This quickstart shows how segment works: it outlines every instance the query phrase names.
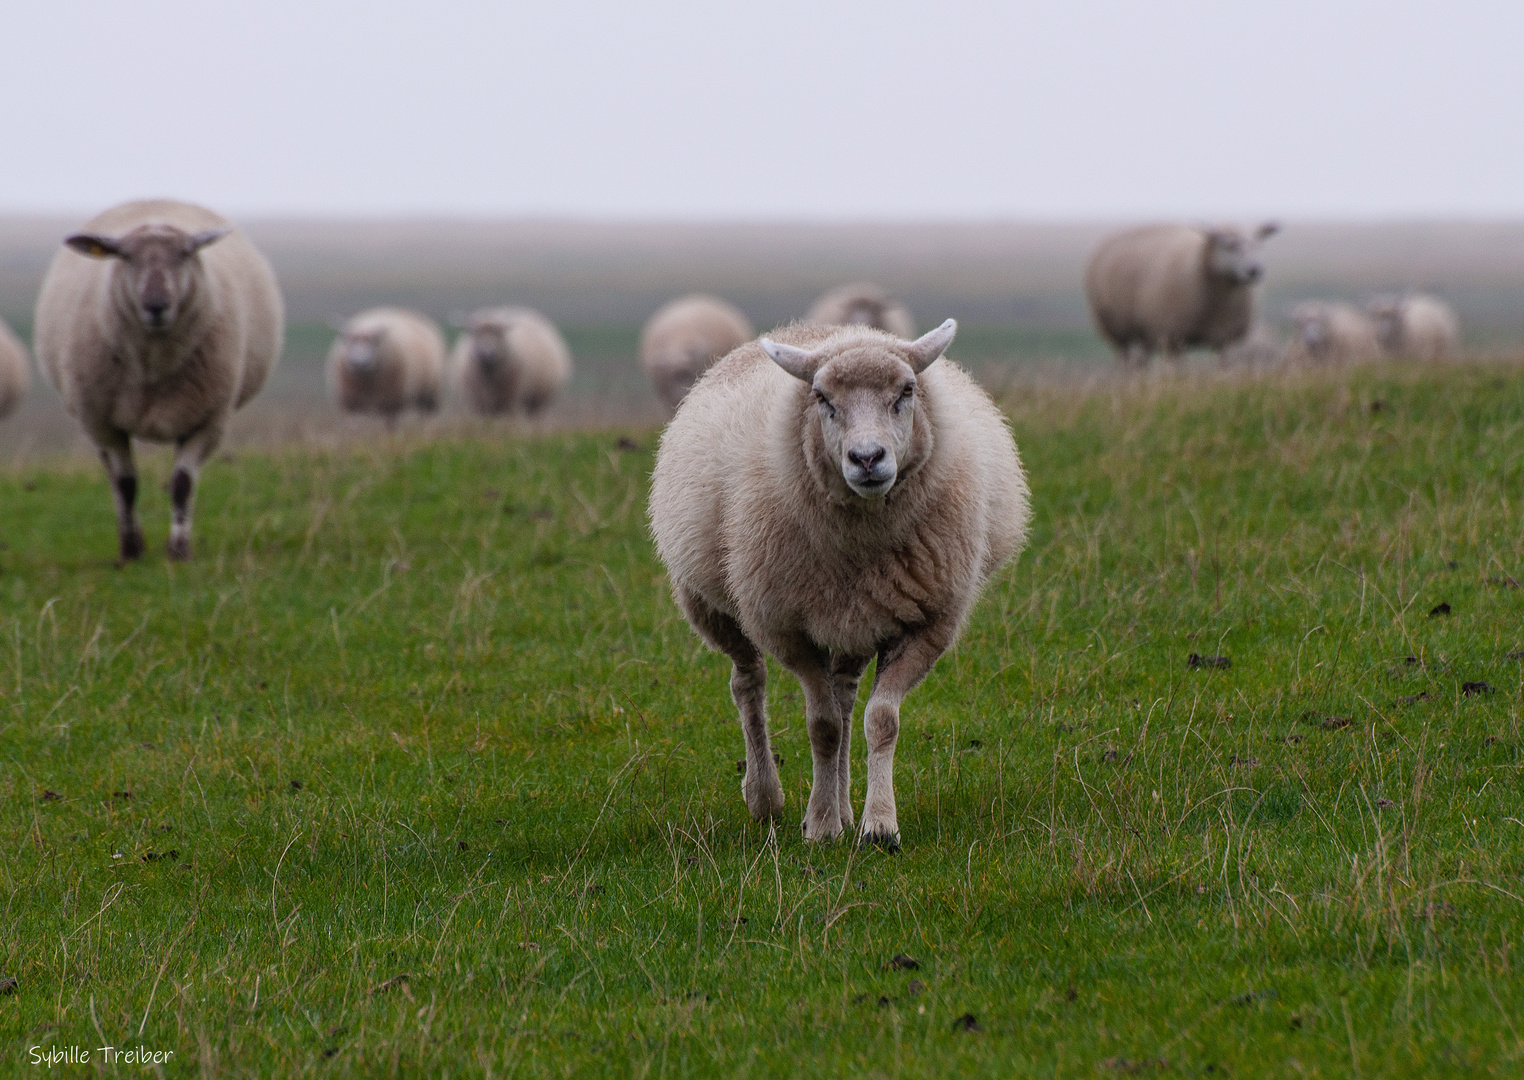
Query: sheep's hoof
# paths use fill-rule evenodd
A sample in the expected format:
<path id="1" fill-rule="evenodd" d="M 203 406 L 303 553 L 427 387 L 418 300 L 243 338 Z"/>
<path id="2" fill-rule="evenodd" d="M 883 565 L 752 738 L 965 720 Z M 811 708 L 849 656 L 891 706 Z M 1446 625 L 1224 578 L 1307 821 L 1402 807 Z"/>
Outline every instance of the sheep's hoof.
<path id="1" fill-rule="evenodd" d="M 899 830 L 877 829 L 871 830 L 865 829 L 859 839 L 859 845 L 865 848 L 874 847 L 890 854 L 898 853 L 902 847 Z"/>
<path id="2" fill-rule="evenodd" d="M 168 557 L 174 561 L 189 561 L 192 556 L 192 545 L 189 537 L 176 537 L 172 536 L 169 540 L 167 546 Z"/>
<path id="3" fill-rule="evenodd" d="M 833 829 L 830 823 L 823 823 L 818 825 L 812 830 L 809 819 L 805 818 L 801 824 L 805 840 L 812 842 L 827 842 L 839 840 L 844 833 L 838 820 Z"/>
<path id="4" fill-rule="evenodd" d="M 145 551 L 145 540 L 141 528 L 136 528 L 131 531 L 119 534 L 119 561 L 123 564 L 140 559 Z"/>

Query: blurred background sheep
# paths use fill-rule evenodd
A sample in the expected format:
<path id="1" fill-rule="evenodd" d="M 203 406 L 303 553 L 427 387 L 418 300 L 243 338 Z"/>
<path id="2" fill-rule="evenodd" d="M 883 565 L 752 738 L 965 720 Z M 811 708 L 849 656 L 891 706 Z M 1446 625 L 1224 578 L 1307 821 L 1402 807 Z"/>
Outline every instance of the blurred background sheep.
<path id="1" fill-rule="evenodd" d="M 30 386 L 30 362 L 23 344 L 6 323 L 0 319 L 0 419 L 6 418 L 15 409 Z"/>
<path id="2" fill-rule="evenodd" d="M 806 323 L 822 325 L 863 325 L 884 330 L 904 340 L 915 338 L 915 323 L 907 307 L 876 284 L 860 283 L 838 287 L 821 296 L 810 309 L 805 318 Z"/>
<path id="3" fill-rule="evenodd" d="M 1375 323 L 1377 336 L 1383 349 L 1390 355 L 1432 361 L 1453 359 L 1460 349 L 1460 330 L 1458 317 L 1450 305 L 1430 295 L 1414 294 L 1408 296 L 1378 298 L 1366 308 Z"/>
<path id="4" fill-rule="evenodd" d="M 726 301 L 706 294 L 693 294 L 670 301 L 653 314 L 643 327 L 639 345 L 640 362 L 658 396 L 671 408 L 675 408 L 702 374 L 720 358 L 755 336 L 752 324 L 738 308 Z"/>
<path id="5" fill-rule="evenodd" d="M 35 347 L 40 368 L 97 448 L 112 482 L 122 561 L 141 557 L 145 542 L 136 514 L 137 475 L 132 442 L 133 438 L 176 445 L 170 484 L 172 515 L 167 554 L 176 560 L 190 558 L 192 497 L 201 466 L 220 445 L 232 413 L 255 396 L 280 358 L 284 334 L 284 305 L 273 271 L 259 251 L 223 217 L 202 207 L 170 200 L 126 202 L 95 216 L 57 251 L 43 280 L 35 310 Z"/>
<path id="6" fill-rule="evenodd" d="M 1221 353 L 1247 336 L 1254 318 L 1254 288 L 1263 275 L 1259 245 L 1278 231 L 1278 225 L 1267 222 L 1251 232 L 1234 227 L 1203 228 L 1167 224 L 1142 227 L 1111 236 L 1096 249 L 1085 271 L 1084 286 L 1097 329 L 1113 345 L 1124 364 L 1142 366 L 1157 352 L 1172 360 L 1190 348 L 1208 348 Z"/>
<path id="7" fill-rule="evenodd" d="M 436 322 L 419 312 L 394 307 L 378 307 L 359 313 L 345 322 L 327 357 L 327 372 L 332 394 L 339 407 L 347 412 L 377 414 L 394 421 L 403 411 L 412 408 L 425 413 L 437 409 L 445 357 L 445 340 Z"/>
<path id="8" fill-rule="evenodd" d="M 531 308 L 510 306 L 478 310 L 470 317 L 453 350 L 451 365 L 454 379 L 465 404 L 481 415 L 503 415 L 521 411 L 530 417 L 538 413 L 562 390 L 572 373 L 572 355 L 558 329 L 541 314 Z"/>
<path id="9" fill-rule="evenodd" d="M 1287 357 L 1291 363 L 1342 364 L 1364 362 L 1376 359 L 1382 354 L 1375 321 L 1364 311 L 1349 304 L 1323 301 L 1314 301 L 1298 305 L 1291 314 L 1295 329 Z"/>

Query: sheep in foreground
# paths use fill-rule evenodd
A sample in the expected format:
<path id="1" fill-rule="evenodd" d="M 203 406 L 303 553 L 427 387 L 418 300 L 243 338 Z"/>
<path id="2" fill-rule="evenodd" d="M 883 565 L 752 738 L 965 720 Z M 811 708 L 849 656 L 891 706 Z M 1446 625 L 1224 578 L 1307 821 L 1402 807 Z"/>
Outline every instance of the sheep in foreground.
<path id="1" fill-rule="evenodd" d="M 1381 351 L 1375 323 L 1364 311 L 1346 304 L 1329 302 L 1307 302 L 1293 309 L 1292 317 L 1296 327 L 1287 358 L 1295 363 L 1340 364 L 1366 362 L 1379 358 Z"/>
<path id="2" fill-rule="evenodd" d="M 821 325 L 863 325 L 883 330 L 901 338 L 908 339 L 915 336 L 914 320 L 906 307 L 877 285 L 863 283 L 843 286 L 828 292 L 815 302 L 804 322 Z"/>
<path id="3" fill-rule="evenodd" d="M 333 396 L 343 411 L 379 414 L 391 421 L 409 407 L 428 412 L 437 407 L 445 357 L 445 339 L 436 323 L 421 313 L 398 308 L 376 307 L 353 316 L 343 326 L 327 357 L 327 374 Z"/>
<path id="4" fill-rule="evenodd" d="M 734 351 L 708 371 L 683 402 L 662 438 L 653 477 L 650 510 L 653 533 L 681 609 L 702 640 L 734 661 L 731 687 L 746 741 L 745 802 L 758 821 L 781 813 L 784 800 L 766 729 L 764 652 L 795 674 L 802 687 L 815 776 L 803 825 L 808 840 L 832 839 L 854 824 L 850 798 L 850 723 L 861 674 L 876 656 L 877 672 L 864 715 L 868 777 L 861 832 L 864 841 L 894 846 L 900 840 L 892 778 L 901 701 L 952 644 L 987 579 L 1023 546 L 1029 515 L 1027 485 L 1011 435 L 994 403 L 960 367 L 939 358 L 952 341 L 957 326 L 951 319 L 913 343 L 867 327 L 790 326 Z"/>
<path id="5" fill-rule="evenodd" d="M 173 513 L 167 553 L 174 559 L 190 558 L 192 497 L 201 466 L 221 443 L 232 413 L 253 398 L 280 357 L 285 309 L 270 265 L 243 234 L 210 210 L 181 202 L 158 200 L 124 203 L 101 214 L 65 241 L 46 273 L 36 307 L 35 344 L 40 369 L 97 446 L 113 485 L 122 560 L 137 559 L 145 547 L 135 508 L 137 481 L 131 439 L 175 443 L 176 451 L 170 486 Z"/>
<path id="6" fill-rule="evenodd" d="M 4 418 L 14 410 L 30 386 L 30 366 L 25 348 L 19 339 L 4 322 L 0 319 L 0 419 Z"/>
<path id="7" fill-rule="evenodd" d="M 531 416 L 539 412 L 570 378 L 572 367 L 571 353 L 556 326 L 538 312 L 524 307 L 502 307 L 479 310 L 471 316 L 465 331 L 456 342 L 452 359 L 453 376 L 464 398 L 476 412 L 486 415 L 508 414 L 520 409 Z"/>
<path id="8" fill-rule="evenodd" d="M 755 337 L 752 325 L 743 313 L 726 301 L 708 295 L 696 294 L 671 301 L 656 312 L 645 325 L 640 340 L 640 361 L 658 395 L 670 407 L 675 408 L 702 374 L 725 354 Z"/>
<path id="9" fill-rule="evenodd" d="M 1230 227 L 1207 229 L 1178 225 L 1153 225 L 1124 232 L 1106 239 L 1093 254 L 1084 276 L 1085 289 L 1097 330 L 1115 347 L 1123 364 L 1145 365 L 1156 352 L 1174 360 L 1186 349 L 1202 347 L 1222 352 L 1246 336 L 1253 322 L 1254 287 L 1264 273 L 1259 254 L 1262 242 L 1279 230 L 1277 225 L 1266 222 L 1251 233 Z"/>
<path id="10" fill-rule="evenodd" d="M 1417 294 L 1399 298 L 1383 298 L 1372 303 L 1367 309 L 1376 324 L 1377 335 L 1383 349 L 1392 355 L 1434 361 L 1453 358 L 1459 351 L 1460 337 L 1459 320 L 1451 306 L 1432 296 Z"/>

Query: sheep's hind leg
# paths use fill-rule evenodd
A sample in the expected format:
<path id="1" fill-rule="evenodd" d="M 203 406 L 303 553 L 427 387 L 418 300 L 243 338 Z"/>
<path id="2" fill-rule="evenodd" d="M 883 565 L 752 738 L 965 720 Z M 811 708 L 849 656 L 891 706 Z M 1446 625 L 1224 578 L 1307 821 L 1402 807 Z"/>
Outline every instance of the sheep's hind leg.
<path id="1" fill-rule="evenodd" d="M 762 821 L 780 815 L 784 805 L 784 796 L 770 745 L 765 704 L 766 668 L 764 655 L 731 617 L 715 609 L 694 594 L 679 588 L 677 599 L 691 623 L 709 645 L 732 659 L 731 691 L 739 713 L 746 744 L 745 772 L 742 782 L 743 796 L 754 820 Z"/>
<path id="2" fill-rule="evenodd" d="M 119 560 L 124 563 L 140 559 L 144 552 L 145 546 L 143 530 L 136 516 L 135 506 L 137 489 L 137 476 L 129 437 L 124 433 L 117 432 L 101 446 L 100 457 L 111 481 L 119 535 Z"/>
<path id="3" fill-rule="evenodd" d="M 837 779 L 839 811 L 843 830 L 851 829 L 855 820 L 851 799 L 850 764 L 851 724 L 861 676 L 871 658 L 864 659 L 837 655 L 832 657 L 831 674 L 832 691 L 840 717 L 841 740 L 838 753 Z"/>
<path id="4" fill-rule="evenodd" d="M 864 727 L 867 746 L 867 791 L 860 833 L 863 844 L 876 844 L 895 851 L 901 845 L 893 780 L 894 753 L 899 729 L 899 710 L 904 697 L 923 679 L 952 641 L 956 630 L 956 623 L 937 622 L 892 644 L 880 654 L 874 684 L 865 710 Z"/>
<path id="5" fill-rule="evenodd" d="M 223 424 L 213 421 L 178 443 L 175 464 L 170 481 L 172 516 L 167 548 L 170 559 L 180 561 L 190 560 L 192 554 L 191 533 L 192 505 L 195 485 L 201 466 L 220 443 L 223 432 Z"/>

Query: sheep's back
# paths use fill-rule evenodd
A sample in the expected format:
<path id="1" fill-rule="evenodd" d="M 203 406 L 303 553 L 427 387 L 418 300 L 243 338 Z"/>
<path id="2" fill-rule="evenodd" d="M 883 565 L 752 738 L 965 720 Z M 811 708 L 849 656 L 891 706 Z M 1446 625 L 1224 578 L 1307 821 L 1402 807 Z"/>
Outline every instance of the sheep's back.
<path id="1" fill-rule="evenodd" d="M 1179 225 L 1154 225 L 1128 231 L 1109 238 L 1098 247 L 1085 272 L 1085 288 L 1097 323 L 1102 332 L 1119 345 L 1138 340 L 1153 345 L 1184 340 L 1199 320 L 1204 294 L 1201 266 L 1205 237 L 1199 230 Z"/>

